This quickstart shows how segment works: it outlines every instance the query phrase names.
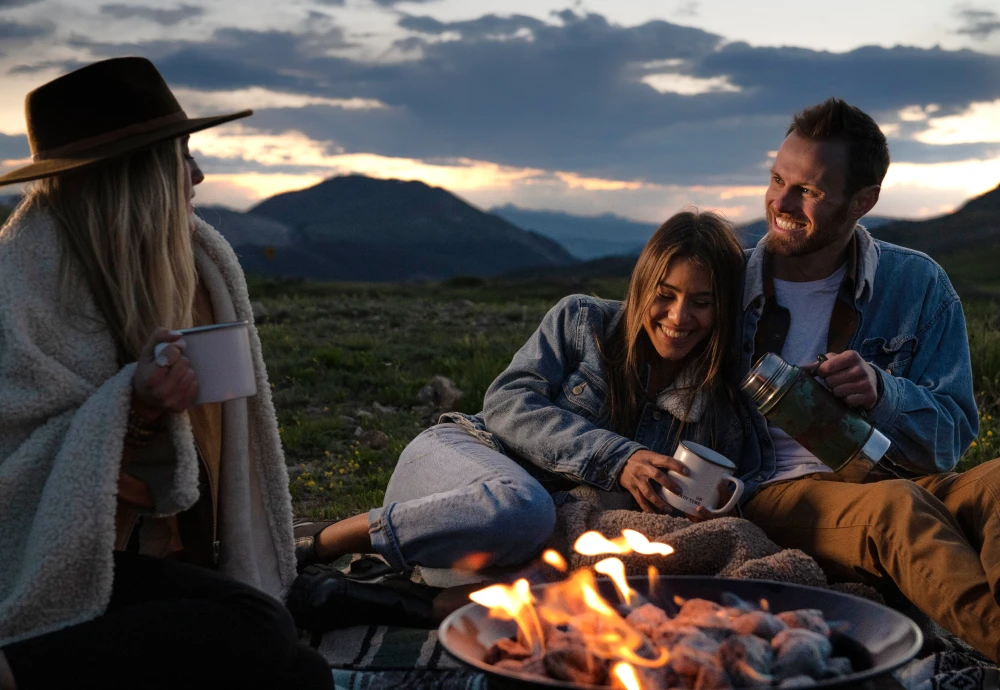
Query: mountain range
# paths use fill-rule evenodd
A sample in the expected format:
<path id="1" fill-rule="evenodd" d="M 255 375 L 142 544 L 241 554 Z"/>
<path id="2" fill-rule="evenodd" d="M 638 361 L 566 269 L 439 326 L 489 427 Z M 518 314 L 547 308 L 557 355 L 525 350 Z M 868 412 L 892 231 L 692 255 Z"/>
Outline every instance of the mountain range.
<path id="1" fill-rule="evenodd" d="M 585 216 L 547 210 L 528 210 L 509 204 L 489 209 L 490 213 L 501 217 L 522 228 L 539 232 L 557 241 L 576 257 L 586 260 L 615 255 L 636 255 L 659 225 L 634 220 L 610 213 L 594 216 Z"/>
<path id="2" fill-rule="evenodd" d="M 246 271 L 270 276 L 352 281 L 412 281 L 442 279 L 460 275 L 492 276 L 527 268 L 552 268 L 573 264 L 577 260 L 558 243 L 538 233 L 526 231 L 497 216 L 482 212 L 445 190 L 414 181 L 384 180 L 355 175 L 330 178 L 308 189 L 276 195 L 243 213 L 212 207 L 198 210 L 200 215 L 218 228 L 235 248 Z"/>
<path id="3" fill-rule="evenodd" d="M 222 232 L 234 247 L 246 271 L 275 277 L 357 281 L 412 281 L 445 279 L 462 275 L 573 276 L 629 274 L 640 249 L 657 226 L 612 214 L 582 216 L 553 211 L 533 211 L 508 204 L 483 212 L 445 190 L 417 182 L 377 179 L 355 175 L 331 178 L 310 188 L 271 197 L 244 213 L 220 207 L 198 207 L 198 213 Z M 970 200 L 954 213 L 919 221 L 904 221 L 869 215 L 861 220 L 878 238 L 928 253 L 943 265 L 955 284 L 1000 291 L 1000 187 Z M 754 246 L 766 230 L 764 219 L 736 228 L 744 246 Z M 17 196 L 0 197 L 0 223 L 17 200 Z"/>

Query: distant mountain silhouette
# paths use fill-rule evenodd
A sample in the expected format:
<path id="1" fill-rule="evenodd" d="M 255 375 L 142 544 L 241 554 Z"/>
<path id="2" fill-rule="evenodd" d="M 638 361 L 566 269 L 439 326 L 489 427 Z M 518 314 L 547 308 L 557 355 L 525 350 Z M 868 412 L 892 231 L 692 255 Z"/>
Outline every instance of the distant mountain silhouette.
<path id="1" fill-rule="evenodd" d="M 594 216 L 584 216 L 555 211 L 543 211 L 524 209 L 512 204 L 502 206 L 491 208 L 489 212 L 499 216 L 522 228 L 539 232 L 557 241 L 569 250 L 573 255 L 582 259 L 592 259 L 609 256 L 636 254 L 659 225 L 637 221 L 610 213 Z"/>
<path id="2" fill-rule="evenodd" d="M 977 247 L 992 247 L 1000 243 L 1000 186 L 969 201 L 953 213 L 921 221 L 899 221 L 878 227 L 874 234 L 884 240 L 923 251 L 933 256 L 943 256 L 953 252 Z"/>
<path id="3" fill-rule="evenodd" d="M 994 295 L 1000 290 L 1000 185 L 992 190 L 969 201 L 953 213 L 921 221 L 900 221 L 877 228 L 873 233 L 878 238 L 925 252 L 937 260 L 945 269 L 954 284 L 966 295 L 976 289 L 982 289 Z"/>
<path id="4" fill-rule="evenodd" d="M 418 182 L 377 179 L 354 175 L 331 178 L 309 189 L 272 196 L 245 214 L 210 207 L 199 212 L 211 222 L 214 214 L 222 232 L 235 246 L 246 271 L 282 277 L 298 277 L 318 280 L 389 281 L 440 279 L 461 275 L 491 276 L 522 268 L 566 266 L 577 261 L 560 244 L 537 233 L 525 231 L 503 219 L 478 210 L 447 191 Z"/>

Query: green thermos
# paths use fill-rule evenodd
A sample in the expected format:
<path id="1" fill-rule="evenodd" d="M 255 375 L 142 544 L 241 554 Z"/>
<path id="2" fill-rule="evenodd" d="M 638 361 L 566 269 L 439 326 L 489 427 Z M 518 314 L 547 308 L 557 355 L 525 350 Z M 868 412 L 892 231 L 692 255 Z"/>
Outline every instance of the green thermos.
<path id="1" fill-rule="evenodd" d="M 789 364 L 773 353 L 766 353 L 742 380 L 741 388 L 768 421 L 785 432 L 833 470 L 852 482 L 862 480 L 890 447 L 890 441 L 855 410 L 849 408 L 816 379 L 799 367 Z"/>

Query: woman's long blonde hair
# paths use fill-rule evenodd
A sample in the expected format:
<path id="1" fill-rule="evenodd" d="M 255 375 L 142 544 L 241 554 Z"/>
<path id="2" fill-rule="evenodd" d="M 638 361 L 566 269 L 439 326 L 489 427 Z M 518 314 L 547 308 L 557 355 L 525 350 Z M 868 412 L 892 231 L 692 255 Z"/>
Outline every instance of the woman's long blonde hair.
<path id="1" fill-rule="evenodd" d="M 657 288 L 673 262 L 690 258 L 710 272 L 713 297 L 714 326 L 708 338 L 687 356 L 695 387 L 688 393 L 689 408 L 699 391 L 707 392 L 712 402 L 734 399 L 731 379 L 733 362 L 732 351 L 743 267 L 743 252 L 728 222 L 715 213 L 683 211 L 672 216 L 657 229 L 643 249 L 633 270 L 624 304 L 622 317 L 604 344 L 605 362 L 609 378 L 611 423 L 618 433 L 632 438 L 646 396 L 644 366 L 657 362 L 658 357 L 644 329 L 643 320 L 657 294 Z"/>
<path id="2" fill-rule="evenodd" d="M 196 278 L 185 186 L 187 172 L 179 139 L 174 139 L 85 171 L 48 178 L 35 183 L 28 193 L 27 203 L 44 208 L 56 218 L 63 243 L 61 258 L 61 292 L 65 304 L 71 301 L 77 288 L 70 276 L 80 276 L 85 281 L 119 349 L 122 363 L 136 360 L 144 344 L 159 325 L 174 329 L 189 326 Z"/>

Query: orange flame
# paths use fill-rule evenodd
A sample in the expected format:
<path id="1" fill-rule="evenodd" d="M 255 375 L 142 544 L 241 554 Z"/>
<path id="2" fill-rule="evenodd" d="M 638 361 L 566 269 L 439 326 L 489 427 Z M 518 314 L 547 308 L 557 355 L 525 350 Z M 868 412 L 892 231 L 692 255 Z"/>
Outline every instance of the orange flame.
<path id="1" fill-rule="evenodd" d="M 624 555 L 634 552 L 645 555 L 661 555 L 665 556 L 673 553 L 674 549 L 669 545 L 657 542 L 650 542 L 642 533 L 627 529 L 622 532 L 622 536 L 611 541 L 598 532 L 594 531 L 588 531 L 581 535 L 574 544 L 574 550 L 582 555 L 591 556 L 610 554 Z"/>
<path id="2" fill-rule="evenodd" d="M 589 556 L 593 556 L 607 554 L 625 554 L 631 551 L 623 539 L 617 539 L 613 541 L 608 539 L 598 532 L 594 531 L 588 531 L 581 535 L 574 544 L 574 550 L 582 555 Z"/>
<path id="3" fill-rule="evenodd" d="M 624 563 L 617 557 L 604 558 L 591 569 L 582 568 L 572 573 L 563 581 L 547 586 L 541 590 L 541 602 L 533 596 L 527 580 L 518 580 L 512 586 L 495 585 L 470 594 L 472 600 L 490 609 L 490 616 L 517 622 L 520 637 L 536 654 L 544 648 L 543 626 L 566 626 L 582 639 L 589 655 L 610 661 L 615 667 L 616 687 L 623 687 L 627 690 L 643 690 L 635 668 L 659 668 L 669 661 L 667 649 L 650 645 L 650 641 L 627 622 L 599 593 L 594 572 L 603 573 L 611 578 L 624 604 L 631 607 L 638 594 L 629 587 Z M 575 551 L 586 556 L 635 553 L 664 556 L 674 552 L 669 545 L 650 541 L 639 532 L 625 530 L 621 536 L 612 540 L 595 531 L 582 534 L 574 545 Z M 563 573 L 567 570 L 566 559 L 553 549 L 543 552 L 542 560 Z M 651 592 L 660 577 L 657 569 L 651 566 L 648 570 Z"/>
<path id="4" fill-rule="evenodd" d="M 626 690 L 642 690 L 634 667 L 627 663 L 623 662 L 619 662 L 613 668 L 612 673 L 622 684 Z"/>
<path id="5" fill-rule="evenodd" d="M 534 609 L 534 600 L 528 581 L 522 578 L 516 581 L 513 586 L 499 584 L 471 593 L 468 597 L 473 601 L 490 609 L 490 615 L 505 620 L 514 620 L 530 646 L 536 652 L 544 648 L 544 639 L 541 632 L 541 626 Z"/>
<path id="6" fill-rule="evenodd" d="M 657 554 L 665 556 L 673 553 L 674 549 L 670 546 L 666 544 L 657 542 L 651 542 L 642 534 L 633 530 L 625 529 L 622 533 L 626 542 L 631 549 L 636 552 L 645 555 L 652 555 Z"/>
<path id="7" fill-rule="evenodd" d="M 568 570 L 568 566 L 561 554 L 554 550 L 548 549 L 543 554 L 543 560 L 552 567 L 561 572 L 565 572 Z"/>
<path id="8" fill-rule="evenodd" d="M 634 594 L 633 590 L 629 587 L 625 573 L 625 567 L 622 561 L 617 558 L 611 557 L 601 561 L 594 565 L 594 570 L 610 577 L 614 583 L 620 594 L 623 602 L 627 605 L 631 604 L 632 595 Z"/>

